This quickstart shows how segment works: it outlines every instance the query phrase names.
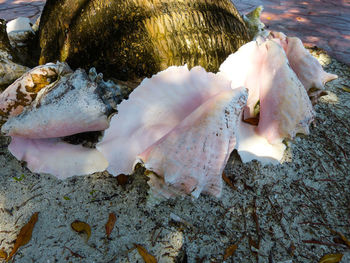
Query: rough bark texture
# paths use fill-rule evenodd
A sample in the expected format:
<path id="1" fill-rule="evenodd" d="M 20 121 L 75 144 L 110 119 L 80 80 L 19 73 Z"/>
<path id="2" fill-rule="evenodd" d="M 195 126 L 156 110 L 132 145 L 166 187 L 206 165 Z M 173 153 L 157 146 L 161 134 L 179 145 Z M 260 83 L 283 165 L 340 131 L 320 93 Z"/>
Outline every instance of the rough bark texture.
<path id="1" fill-rule="evenodd" d="M 41 51 L 40 64 L 58 60 L 67 62 L 71 67 L 96 67 L 99 72 L 103 72 L 107 76 L 112 76 L 122 80 L 130 80 L 151 75 L 172 65 L 182 65 L 187 63 L 190 67 L 201 65 L 209 71 L 217 71 L 219 66 L 228 55 L 237 50 L 240 46 L 249 41 L 248 31 L 240 15 L 230 0 L 170 0 L 60 0 L 48 0 L 44 8 L 40 23 L 39 34 Z"/>

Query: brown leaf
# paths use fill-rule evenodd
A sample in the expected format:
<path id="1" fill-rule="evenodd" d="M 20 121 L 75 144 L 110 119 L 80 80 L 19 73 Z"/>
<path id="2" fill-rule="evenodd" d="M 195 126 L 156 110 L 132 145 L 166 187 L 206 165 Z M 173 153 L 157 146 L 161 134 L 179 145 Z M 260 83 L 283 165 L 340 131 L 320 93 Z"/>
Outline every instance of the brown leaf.
<path id="1" fill-rule="evenodd" d="M 222 175 L 222 178 L 232 189 L 237 190 L 237 188 L 232 182 L 226 175 L 224 172 Z"/>
<path id="2" fill-rule="evenodd" d="M 129 178 L 128 176 L 124 174 L 121 174 L 116 177 L 118 184 L 118 185 L 123 186 L 125 186 L 128 182 Z"/>
<path id="3" fill-rule="evenodd" d="M 343 254 L 329 254 L 322 257 L 322 259 L 318 262 L 321 263 L 338 263 L 342 260 Z"/>
<path id="4" fill-rule="evenodd" d="M 157 262 L 156 258 L 152 255 L 148 253 L 146 249 L 140 245 L 136 244 L 133 245 L 137 248 L 137 249 L 139 253 L 142 257 L 145 262 L 146 263 L 157 263 Z"/>
<path id="5" fill-rule="evenodd" d="M 91 235 L 91 229 L 90 225 L 84 222 L 76 220 L 72 223 L 71 224 L 72 229 L 77 232 L 80 233 L 85 233 L 87 236 L 87 241 L 88 241 Z"/>
<path id="6" fill-rule="evenodd" d="M 224 256 L 224 260 L 225 260 L 230 257 L 234 254 L 238 247 L 239 243 L 235 243 L 237 244 L 234 244 L 230 246 L 227 248 L 226 248 Z"/>
<path id="7" fill-rule="evenodd" d="M 0 259 L 7 259 L 7 255 L 8 257 L 7 252 L 5 252 L 5 251 L 1 249 L 0 252 Z"/>
<path id="8" fill-rule="evenodd" d="M 107 238 L 109 238 L 112 231 L 114 227 L 116 220 L 116 215 L 113 213 L 111 213 L 110 212 L 108 221 L 105 226 Z"/>
<path id="9" fill-rule="evenodd" d="M 254 247 L 255 249 L 259 250 L 260 246 L 257 242 L 253 240 L 251 236 L 249 236 L 249 243 L 250 247 Z"/>
<path id="10" fill-rule="evenodd" d="M 18 235 L 13 248 L 11 252 L 7 258 L 6 261 L 7 262 L 10 260 L 20 247 L 26 245 L 30 240 L 32 236 L 32 232 L 35 225 L 38 219 L 38 216 L 39 212 L 37 212 L 33 214 L 27 224 L 24 225 L 21 229 Z"/>

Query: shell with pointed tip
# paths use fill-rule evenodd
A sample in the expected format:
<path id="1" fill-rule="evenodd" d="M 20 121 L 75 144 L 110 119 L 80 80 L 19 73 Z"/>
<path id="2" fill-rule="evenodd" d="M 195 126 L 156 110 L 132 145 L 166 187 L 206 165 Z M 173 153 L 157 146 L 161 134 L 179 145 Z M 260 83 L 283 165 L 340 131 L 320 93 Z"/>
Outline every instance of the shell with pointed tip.
<path id="1" fill-rule="evenodd" d="M 284 49 L 288 58 L 290 66 L 294 71 L 305 88 L 308 92 L 311 97 L 315 97 L 316 101 L 319 96 L 320 92 L 325 89 L 324 86 L 326 82 L 336 79 L 337 75 L 328 73 L 324 71 L 320 63 L 310 53 L 303 45 L 302 41 L 298 38 L 294 37 L 288 37 L 284 34 L 280 32 L 271 32 L 270 38 L 281 45 Z"/>

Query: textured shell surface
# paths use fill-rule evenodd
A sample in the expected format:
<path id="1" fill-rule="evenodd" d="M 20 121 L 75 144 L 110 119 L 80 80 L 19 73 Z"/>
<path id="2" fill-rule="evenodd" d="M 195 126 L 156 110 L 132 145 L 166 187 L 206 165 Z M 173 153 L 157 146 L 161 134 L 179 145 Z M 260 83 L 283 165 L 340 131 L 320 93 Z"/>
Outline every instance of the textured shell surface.
<path id="1" fill-rule="evenodd" d="M 97 84 L 91 81 L 85 71 L 80 69 L 70 74 L 63 76 L 52 85 L 41 90 L 41 94 L 28 106 L 24 109 L 22 113 L 9 119 L 2 127 L 2 132 L 10 136 L 18 136 L 28 138 L 49 138 L 62 137 L 84 132 L 93 131 L 98 131 L 106 129 L 109 125 L 107 113 L 108 111 L 107 107 L 98 96 L 96 91 L 98 87 Z"/>
<path id="2" fill-rule="evenodd" d="M 308 126 L 314 117 L 314 112 L 306 91 L 293 70 L 289 67 L 287 57 L 281 46 L 277 43 L 271 40 L 267 40 L 259 43 L 254 41 L 245 45 L 239 50 L 228 58 L 220 67 L 220 72 L 231 80 L 233 86 L 244 85 L 249 91 L 247 107 L 244 112 L 244 119 L 256 117 L 254 110 L 257 103 L 260 103 L 259 119 L 259 123 L 256 129 L 259 134 L 267 139 L 271 144 L 281 143 L 284 138 L 293 138 L 298 133 L 308 133 Z"/>
<path id="3" fill-rule="evenodd" d="M 118 107 L 118 114 L 112 117 L 109 129 L 106 130 L 102 142 L 96 146 L 110 161 L 109 171 L 117 175 L 121 173 L 128 174 L 132 173 L 136 156 L 141 153 L 171 130 L 191 112 L 208 99 L 216 94 L 221 90 L 230 88 L 230 82 L 224 78 L 211 73 L 207 73 L 202 67 L 196 67 L 189 71 L 186 65 L 181 67 L 171 67 L 149 79 L 145 79 L 138 88 L 131 93 L 128 100 L 123 101 Z"/>
<path id="4" fill-rule="evenodd" d="M 108 171 L 115 175 L 122 174 L 131 174 L 138 156 L 148 167 L 162 176 L 166 183 L 172 183 L 177 185 L 184 184 L 180 191 L 188 194 L 194 191 L 193 195 L 198 196 L 201 191 L 209 192 L 215 195 L 220 195 L 221 189 L 221 173 L 218 174 L 224 166 L 235 143 L 234 134 L 234 128 L 240 111 L 244 104 L 247 95 L 245 89 L 232 89 L 230 81 L 218 74 L 208 73 L 201 67 L 196 67 L 190 70 L 185 66 L 180 67 L 171 67 L 149 79 L 145 79 L 138 88 L 131 93 L 129 99 L 122 102 L 118 108 L 118 114 L 112 117 L 110 126 L 105 132 L 104 137 L 97 147 L 107 159 L 109 163 Z M 187 169 L 183 170 L 182 166 L 184 159 L 176 161 L 175 157 L 187 158 Z M 169 170 L 164 170 L 171 160 L 175 161 L 172 166 L 168 166 Z M 175 174 L 173 172 L 177 165 L 179 173 Z M 186 176 L 192 172 L 194 179 Z M 166 158 L 161 160 L 156 159 L 162 155 Z M 210 150 L 212 145 L 218 151 Z M 201 151 L 200 157 L 195 155 Z M 206 166 L 211 157 L 210 165 Z"/>
<path id="5" fill-rule="evenodd" d="M 87 68 L 95 67 L 107 77 L 114 77 L 120 80 L 149 77 L 173 65 L 181 65 L 188 64 L 190 68 L 199 65 L 203 67 L 208 71 L 216 72 L 221 64 L 228 55 L 234 52 L 242 45 L 250 40 L 249 32 L 242 18 L 230 0 L 197 0 L 173 1 L 163 0 L 132 0 L 128 1 L 120 0 L 113 1 L 109 0 L 47 0 L 41 18 L 39 32 L 41 51 L 40 64 L 58 60 L 65 61 L 74 68 L 81 67 Z"/>
<path id="6" fill-rule="evenodd" d="M 223 91 L 211 98 L 196 109 L 182 121 L 170 132 L 150 147 L 138 157 L 144 164 L 147 169 L 159 175 L 162 175 L 166 184 L 185 194 L 190 194 L 197 198 L 201 193 L 205 193 L 220 197 L 222 189 L 222 173 L 228 159 L 236 144 L 236 129 L 241 110 L 247 99 L 247 94 L 244 88 L 235 89 Z M 155 188 L 151 190 L 155 193 Z"/>
<path id="7" fill-rule="evenodd" d="M 5 122 L 9 117 L 18 115 L 22 112 L 25 107 L 30 105 L 34 101 L 41 90 L 47 88 L 49 84 L 54 83 L 59 77 L 72 72 L 68 65 L 64 63 L 60 63 L 54 64 L 49 62 L 48 64 L 36 67 L 33 69 L 27 72 L 8 87 L 5 91 L 0 94 L 0 122 Z"/>
<path id="8" fill-rule="evenodd" d="M 11 47 L 10 41 L 7 34 L 6 28 L 6 24 L 5 20 L 0 20 L 0 88 L 5 87 L 23 75 L 27 71 L 30 69 L 25 66 L 23 66 L 14 62 L 14 58 L 15 58 L 12 46 Z"/>

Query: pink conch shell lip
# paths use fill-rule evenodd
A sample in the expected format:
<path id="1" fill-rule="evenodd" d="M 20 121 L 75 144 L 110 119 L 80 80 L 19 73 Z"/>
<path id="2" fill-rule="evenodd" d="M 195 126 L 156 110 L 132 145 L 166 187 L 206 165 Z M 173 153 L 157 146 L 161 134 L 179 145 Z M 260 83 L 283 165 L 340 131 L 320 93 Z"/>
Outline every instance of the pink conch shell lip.
<path id="1" fill-rule="evenodd" d="M 121 103 L 118 108 L 118 113 L 111 119 L 110 128 L 106 130 L 103 140 L 96 147 L 105 155 L 110 164 L 107 170 L 115 175 L 122 174 L 131 174 L 136 160 L 142 160 L 146 168 L 161 176 L 166 184 L 185 194 L 191 194 L 197 197 L 202 191 L 216 196 L 220 196 L 222 184 L 221 174 L 229 155 L 234 148 L 235 142 L 234 132 L 239 113 L 246 101 L 246 90 L 242 88 L 232 89 L 231 82 L 221 75 L 206 72 L 203 68 L 198 67 L 188 70 L 186 65 L 181 67 L 171 67 L 149 79 L 144 80 L 138 88 L 131 93 L 129 99 Z M 229 123 L 226 127 L 225 114 L 229 117 Z M 166 190 L 158 188 L 158 193 Z M 211 158 L 207 159 L 209 153 Z"/>

